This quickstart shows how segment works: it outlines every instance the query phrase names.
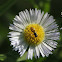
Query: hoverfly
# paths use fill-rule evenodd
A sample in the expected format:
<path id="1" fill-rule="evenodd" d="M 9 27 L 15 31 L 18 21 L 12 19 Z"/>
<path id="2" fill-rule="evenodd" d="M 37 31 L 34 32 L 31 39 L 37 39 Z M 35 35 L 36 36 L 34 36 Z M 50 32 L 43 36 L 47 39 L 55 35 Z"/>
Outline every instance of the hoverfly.
<path id="1" fill-rule="evenodd" d="M 34 33 L 35 37 L 37 37 L 37 33 L 36 33 L 34 28 L 32 27 L 30 28 L 33 33 Z"/>

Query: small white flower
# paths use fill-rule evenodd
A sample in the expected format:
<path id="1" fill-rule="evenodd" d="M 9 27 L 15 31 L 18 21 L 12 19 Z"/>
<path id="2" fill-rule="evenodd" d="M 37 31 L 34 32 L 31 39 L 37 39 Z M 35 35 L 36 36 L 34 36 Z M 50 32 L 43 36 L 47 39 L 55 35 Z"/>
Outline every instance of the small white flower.
<path id="1" fill-rule="evenodd" d="M 62 27 L 59 29 L 62 30 Z"/>
<path id="2" fill-rule="evenodd" d="M 18 51 L 20 54 L 21 57 L 25 52 L 27 49 L 28 47 L 28 52 L 27 57 L 28 59 L 32 59 L 34 54 L 35 58 L 39 57 L 37 58 L 39 58 L 41 52 L 42 57 L 43 57 L 47 56 L 48 58 L 49 54 L 53 54 L 52 53 L 51 51 L 55 49 L 53 48 L 56 48 L 57 44 L 56 40 L 59 40 L 59 36 L 60 34 L 58 30 L 58 27 L 55 21 L 55 19 L 53 19 L 53 16 L 49 16 L 49 15 L 47 12 L 44 16 L 44 12 L 41 13 L 41 10 L 36 10 L 38 9 L 33 10 L 33 9 L 29 11 L 27 9 L 24 11 L 19 12 L 19 16 L 16 15 L 13 21 L 13 24 L 10 24 L 10 25 L 9 29 L 13 31 L 9 32 L 8 38 L 9 37 L 10 37 L 9 40 L 11 41 L 11 45 L 13 45 L 15 51 Z"/>

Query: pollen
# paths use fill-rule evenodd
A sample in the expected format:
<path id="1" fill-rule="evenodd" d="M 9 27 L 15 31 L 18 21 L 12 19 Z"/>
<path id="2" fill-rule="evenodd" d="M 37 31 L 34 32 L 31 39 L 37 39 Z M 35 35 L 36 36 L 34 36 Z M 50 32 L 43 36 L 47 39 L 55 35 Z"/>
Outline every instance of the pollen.
<path id="1" fill-rule="evenodd" d="M 31 45 L 38 45 L 39 44 L 44 40 L 45 36 L 44 28 L 41 26 L 37 24 L 30 24 L 27 26 L 26 27 L 24 30 L 24 37 L 26 42 Z"/>

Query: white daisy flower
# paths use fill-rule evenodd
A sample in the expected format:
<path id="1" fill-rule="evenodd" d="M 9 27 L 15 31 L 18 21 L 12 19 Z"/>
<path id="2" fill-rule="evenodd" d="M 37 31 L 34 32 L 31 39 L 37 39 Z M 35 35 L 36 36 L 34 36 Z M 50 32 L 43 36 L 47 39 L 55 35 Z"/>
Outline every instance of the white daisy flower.
<path id="1" fill-rule="evenodd" d="M 32 59 L 34 55 L 36 59 L 38 57 L 40 57 L 40 52 L 42 56 L 42 57 L 46 57 L 44 56 L 48 57 L 50 53 L 51 54 L 53 53 L 50 51 L 54 50 L 55 47 L 56 49 L 57 44 L 56 40 L 59 40 L 59 36 L 60 34 L 58 30 L 58 26 L 55 21 L 55 19 L 53 19 L 53 16 L 49 16 L 49 15 L 47 12 L 44 16 L 44 12 L 41 13 L 41 10 L 36 10 L 38 9 L 33 10 L 33 9 L 29 11 L 27 9 L 24 11 L 19 12 L 19 16 L 16 15 L 13 21 L 13 24 L 10 24 L 10 25 L 9 29 L 13 31 L 9 32 L 8 38 L 9 37 L 10 37 L 9 40 L 11 41 L 11 45 L 13 45 L 14 50 L 19 52 L 21 57 L 25 52 L 28 48 L 28 52 L 27 57 L 28 59 Z"/>

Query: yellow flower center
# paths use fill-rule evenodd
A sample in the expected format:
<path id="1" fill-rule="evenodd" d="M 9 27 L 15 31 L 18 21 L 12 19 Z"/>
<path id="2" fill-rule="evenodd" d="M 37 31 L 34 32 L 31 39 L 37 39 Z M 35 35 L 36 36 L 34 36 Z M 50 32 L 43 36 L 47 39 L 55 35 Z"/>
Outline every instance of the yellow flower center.
<path id="1" fill-rule="evenodd" d="M 38 45 L 39 44 L 44 40 L 45 34 L 43 27 L 37 24 L 30 24 L 27 26 L 26 27 L 24 31 L 24 37 L 26 42 L 31 45 Z"/>

